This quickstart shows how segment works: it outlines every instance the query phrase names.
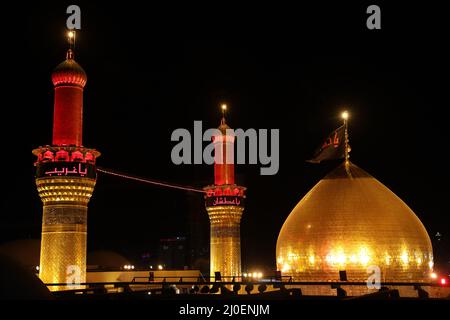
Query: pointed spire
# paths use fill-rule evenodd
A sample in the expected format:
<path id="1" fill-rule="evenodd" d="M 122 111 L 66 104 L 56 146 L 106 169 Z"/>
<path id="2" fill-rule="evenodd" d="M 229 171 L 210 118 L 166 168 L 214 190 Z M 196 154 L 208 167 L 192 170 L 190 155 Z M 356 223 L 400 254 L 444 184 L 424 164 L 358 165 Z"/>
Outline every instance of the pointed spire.
<path id="1" fill-rule="evenodd" d="M 222 133 L 224 136 L 227 133 L 226 130 L 231 128 L 227 125 L 225 117 L 227 109 L 227 105 L 225 104 L 221 104 L 222 116 L 221 123 L 220 121 L 220 126 L 218 128 Z"/>
<path id="2" fill-rule="evenodd" d="M 221 125 L 222 125 L 226 124 L 225 117 L 226 112 L 227 108 L 227 105 L 226 104 L 222 104 L 221 106 L 222 114 Z"/>
<path id="3" fill-rule="evenodd" d="M 74 59 L 74 52 L 76 36 L 76 31 L 74 30 L 69 30 L 67 33 L 67 38 L 69 46 L 69 48 L 66 54 L 66 59 Z"/>

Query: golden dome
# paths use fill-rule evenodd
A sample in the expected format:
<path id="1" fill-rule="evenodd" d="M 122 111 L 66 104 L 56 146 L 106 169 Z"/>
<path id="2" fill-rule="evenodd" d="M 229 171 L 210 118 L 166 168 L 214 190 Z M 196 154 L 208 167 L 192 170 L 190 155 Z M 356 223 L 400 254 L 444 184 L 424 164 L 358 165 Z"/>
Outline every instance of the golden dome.
<path id="1" fill-rule="evenodd" d="M 279 234 L 276 251 L 277 267 L 285 275 L 291 275 L 297 281 L 322 281 L 339 280 L 339 270 L 346 270 L 348 280 L 367 281 L 369 275 L 367 270 L 368 266 L 379 266 L 381 273 L 381 281 L 428 281 L 433 265 L 433 259 L 431 242 L 426 230 L 416 215 L 406 204 L 384 185 L 354 164 L 349 163 L 348 168 L 343 164 L 337 168 L 316 184 L 295 207 L 286 220 Z"/>

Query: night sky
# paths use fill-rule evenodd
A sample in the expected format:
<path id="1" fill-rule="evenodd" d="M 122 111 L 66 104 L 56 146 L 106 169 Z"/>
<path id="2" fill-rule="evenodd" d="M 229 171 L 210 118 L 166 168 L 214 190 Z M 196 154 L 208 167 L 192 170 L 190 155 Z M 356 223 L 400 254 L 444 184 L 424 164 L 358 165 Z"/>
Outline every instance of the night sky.
<path id="1" fill-rule="evenodd" d="M 206 165 L 174 165 L 171 161 L 171 132 L 178 127 L 193 131 L 193 120 L 202 120 L 205 127 L 218 127 L 220 120 L 220 102 L 229 104 L 227 122 L 233 128 L 280 129 L 280 170 L 276 176 L 259 176 L 259 165 L 237 166 L 237 183 L 248 187 L 247 202 L 241 226 L 243 269 L 260 267 L 275 268 L 275 246 L 279 230 L 291 210 L 310 188 L 335 166 L 337 162 L 315 165 L 305 162 L 327 134 L 341 124 L 340 113 L 345 107 L 351 114 L 350 125 L 351 160 L 383 183 L 407 203 L 419 217 L 432 238 L 439 230 L 447 244 L 450 233 L 449 203 L 448 133 L 448 95 L 449 53 L 442 7 L 417 8 L 382 6 L 382 30 L 370 31 L 365 26 L 367 5 L 319 5 L 315 7 L 261 6 L 245 7 L 222 4 L 214 7 L 144 6 L 139 2 L 124 1 L 119 3 L 78 3 L 82 11 L 82 30 L 78 33 L 75 57 L 89 75 L 84 96 L 84 145 L 98 149 L 103 154 L 96 163 L 100 166 L 155 179 L 201 187 L 213 183 L 213 167 Z M 0 243 L 23 238 L 40 238 L 42 211 L 35 185 L 32 149 L 52 142 L 53 88 L 50 77 L 54 67 L 64 60 L 67 47 L 65 36 L 66 7 L 74 2 L 61 1 L 57 4 L 38 4 L 8 9 L 2 22 L 9 25 L 3 39 L 2 135 L 3 141 L 2 171 L 4 191 L 1 198 Z M 114 250 L 133 260 L 146 252 L 154 253 L 160 238 L 191 234 L 192 227 L 207 238 L 208 218 L 200 196 L 100 175 L 89 207 L 88 250 Z"/>

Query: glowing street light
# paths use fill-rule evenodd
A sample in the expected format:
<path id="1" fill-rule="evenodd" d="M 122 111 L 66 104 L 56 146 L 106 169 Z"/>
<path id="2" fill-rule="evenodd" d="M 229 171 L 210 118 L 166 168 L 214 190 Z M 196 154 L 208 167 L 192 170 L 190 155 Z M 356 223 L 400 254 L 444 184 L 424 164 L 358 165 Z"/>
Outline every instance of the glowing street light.
<path id="1" fill-rule="evenodd" d="M 163 270 L 163 266 L 162 265 L 158 265 L 158 269 L 161 270 Z"/>

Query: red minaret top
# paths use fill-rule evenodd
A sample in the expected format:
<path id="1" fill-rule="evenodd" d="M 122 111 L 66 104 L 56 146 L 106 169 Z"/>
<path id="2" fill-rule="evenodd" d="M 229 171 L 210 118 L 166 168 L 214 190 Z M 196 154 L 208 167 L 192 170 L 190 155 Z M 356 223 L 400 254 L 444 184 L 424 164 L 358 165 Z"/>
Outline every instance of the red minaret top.
<path id="1" fill-rule="evenodd" d="M 78 146 L 82 146 L 82 129 L 83 107 L 83 89 L 87 80 L 87 75 L 83 69 L 74 59 L 73 47 L 75 42 L 75 32 L 71 30 L 68 34 L 68 38 L 70 46 L 66 55 L 66 60 L 59 64 L 52 73 L 52 81 L 55 89 L 54 102 L 53 140 L 52 144 L 56 146 L 71 145 Z"/>
<path id="2" fill-rule="evenodd" d="M 83 147 L 82 140 L 83 98 L 83 90 L 87 80 L 86 73 L 79 64 L 75 62 L 73 49 L 75 41 L 75 31 L 69 31 L 68 38 L 70 46 L 67 52 L 66 59 L 56 67 L 52 74 L 52 80 L 54 87 L 54 107 L 53 138 L 52 145 L 41 146 L 33 150 L 33 154 L 38 157 L 35 164 L 37 168 L 36 174 L 36 178 L 60 176 L 70 176 L 87 177 L 92 179 L 96 179 L 95 163 L 100 154 L 97 150 Z"/>
<path id="3" fill-rule="evenodd" d="M 245 195 L 246 188 L 235 184 L 234 163 L 234 149 L 235 137 L 234 132 L 227 132 L 227 129 L 232 129 L 226 124 L 225 113 L 227 106 L 223 103 L 222 108 L 223 115 L 221 121 L 219 128 L 218 126 L 219 131 L 212 139 L 214 143 L 215 158 L 214 165 L 214 185 L 206 186 L 204 189 L 206 193 L 205 196 L 205 204 L 207 208 L 229 206 L 234 207 L 232 206 L 244 207 Z"/>
<path id="4" fill-rule="evenodd" d="M 227 134 L 226 130 L 231 128 L 226 124 L 225 116 L 225 112 L 227 107 L 224 103 L 222 107 L 223 116 L 222 117 L 220 126 L 218 128 L 222 134 L 219 136 L 214 136 L 213 141 L 218 144 L 215 148 L 215 158 L 214 171 L 215 185 L 230 185 L 234 184 L 234 142 L 235 136 Z M 222 158 L 220 152 L 217 151 L 219 147 L 222 152 Z"/>

